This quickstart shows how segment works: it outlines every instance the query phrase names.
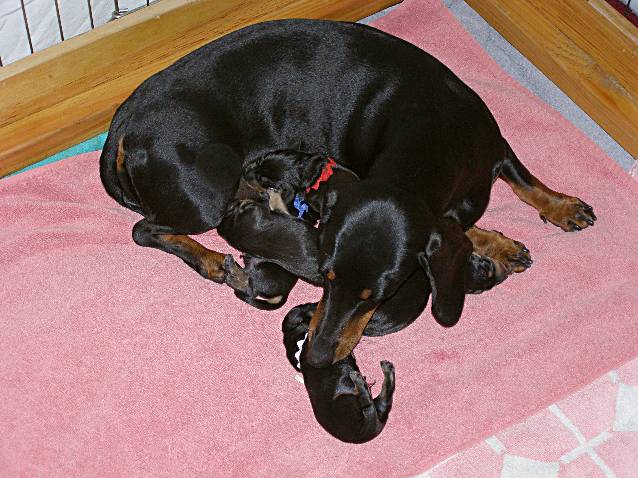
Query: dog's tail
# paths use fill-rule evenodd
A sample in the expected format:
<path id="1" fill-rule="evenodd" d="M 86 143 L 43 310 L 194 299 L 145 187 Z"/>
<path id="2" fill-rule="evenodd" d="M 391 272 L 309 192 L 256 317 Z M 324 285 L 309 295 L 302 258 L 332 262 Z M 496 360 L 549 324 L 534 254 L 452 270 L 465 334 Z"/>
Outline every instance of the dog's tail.
<path id="1" fill-rule="evenodd" d="M 100 176 L 103 184 L 108 194 L 121 205 L 140 214 L 144 215 L 142 205 L 134 186 L 129 172 L 127 166 L 127 157 L 130 154 L 124 150 L 124 135 L 116 140 L 110 132 L 100 158 Z"/>

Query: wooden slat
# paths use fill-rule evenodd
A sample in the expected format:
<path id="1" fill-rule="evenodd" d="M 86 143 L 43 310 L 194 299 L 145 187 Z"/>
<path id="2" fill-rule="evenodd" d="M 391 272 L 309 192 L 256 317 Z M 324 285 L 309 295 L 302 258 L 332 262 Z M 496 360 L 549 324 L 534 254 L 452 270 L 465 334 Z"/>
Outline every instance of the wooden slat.
<path id="1" fill-rule="evenodd" d="M 115 108 L 147 77 L 169 65 L 185 54 L 218 37 L 252 23 L 279 18 L 324 18 L 340 20 L 358 20 L 394 4 L 400 0 L 163 0 L 149 7 L 0 69 L 0 177 L 28 165 L 107 129 Z"/>
<path id="2" fill-rule="evenodd" d="M 569 96 L 611 136 L 633 156 L 638 159 L 638 44 L 635 27 L 617 12 L 606 5 L 603 0 L 516 0 L 465 0 L 476 11 Z"/>

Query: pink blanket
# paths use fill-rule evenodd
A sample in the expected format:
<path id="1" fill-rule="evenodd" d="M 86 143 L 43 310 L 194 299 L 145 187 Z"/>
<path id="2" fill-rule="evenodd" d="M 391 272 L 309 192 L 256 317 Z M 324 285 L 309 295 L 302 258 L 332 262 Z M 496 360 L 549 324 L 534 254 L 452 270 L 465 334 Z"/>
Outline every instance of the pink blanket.
<path id="1" fill-rule="evenodd" d="M 358 363 L 369 378 L 381 379 L 379 359 L 393 360 L 397 370 L 395 405 L 382 436 L 365 445 L 345 445 L 326 434 L 315 422 L 305 390 L 285 358 L 279 326 L 285 311 L 259 312 L 237 300 L 229 290 L 204 280 L 173 256 L 133 245 L 129 231 L 138 217 L 109 200 L 98 181 L 97 152 L 41 168 L 0 181 L 0 321 L 0 474 L 7 476 L 131 476 L 390 476 L 418 474 L 437 461 L 518 421 L 638 354 L 638 258 L 636 254 L 638 185 L 573 126 L 506 75 L 472 39 L 438 1 L 407 0 L 376 26 L 412 42 L 437 56 L 480 93 L 494 113 L 504 133 L 523 162 L 552 188 L 576 195 L 593 205 L 600 221 L 581 233 L 565 233 L 540 221 L 536 212 L 516 199 L 506 186 L 497 183 L 491 205 L 481 224 L 524 242 L 532 250 L 535 266 L 489 292 L 468 298 L 463 318 L 455 328 L 444 330 L 426 313 L 408 329 L 391 336 L 364 340 L 357 349 Z M 289 306 L 318 299 L 320 290 L 302 284 L 291 294 Z M 201 239 L 222 252 L 230 249 L 212 232 Z"/>

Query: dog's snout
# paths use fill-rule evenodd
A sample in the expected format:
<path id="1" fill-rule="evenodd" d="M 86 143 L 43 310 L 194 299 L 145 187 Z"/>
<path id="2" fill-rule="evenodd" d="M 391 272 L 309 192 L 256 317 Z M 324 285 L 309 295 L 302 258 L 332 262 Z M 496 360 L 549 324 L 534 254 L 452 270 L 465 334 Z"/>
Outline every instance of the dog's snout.
<path id="1" fill-rule="evenodd" d="M 305 363 L 310 366 L 314 368 L 322 368 L 331 366 L 333 362 L 333 353 L 329 351 L 322 347 L 313 346 L 310 342 L 309 347 L 305 355 Z"/>

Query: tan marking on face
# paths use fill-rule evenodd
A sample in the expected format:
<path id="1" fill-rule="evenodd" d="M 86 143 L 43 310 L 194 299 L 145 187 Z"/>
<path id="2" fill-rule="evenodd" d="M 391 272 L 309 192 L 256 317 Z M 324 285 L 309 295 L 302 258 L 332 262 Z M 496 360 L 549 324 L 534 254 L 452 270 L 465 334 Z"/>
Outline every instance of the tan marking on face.
<path id="1" fill-rule="evenodd" d="M 369 299 L 371 297 L 372 293 L 371 289 L 366 288 L 362 290 L 359 296 L 360 299 L 365 300 Z"/>
<path id="2" fill-rule="evenodd" d="M 336 276 L 335 272 L 332 270 L 331 270 L 326 274 L 326 278 L 331 281 L 335 280 Z"/>
<path id="3" fill-rule="evenodd" d="M 124 169 L 124 165 L 125 153 L 123 142 L 124 140 L 124 136 L 123 135 L 118 141 L 118 146 L 116 158 L 116 170 L 121 173 Z"/>
<path id="4" fill-rule="evenodd" d="M 347 324 L 342 333 L 337 346 L 332 364 L 349 356 L 359 341 L 367 324 L 373 316 L 378 306 L 378 305 L 371 310 L 352 320 Z"/>
<path id="5" fill-rule="evenodd" d="M 324 299 L 323 296 L 318 304 L 314 314 L 310 322 L 308 332 L 308 340 L 310 340 L 314 334 L 315 331 L 318 325 L 319 321 L 323 319 L 324 311 Z"/>
<path id="6" fill-rule="evenodd" d="M 262 186 L 256 181 L 246 181 L 246 184 L 251 188 L 256 191 L 260 193 L 262 193 L 266 192 L 266 188 L 265 188 Z"/>

